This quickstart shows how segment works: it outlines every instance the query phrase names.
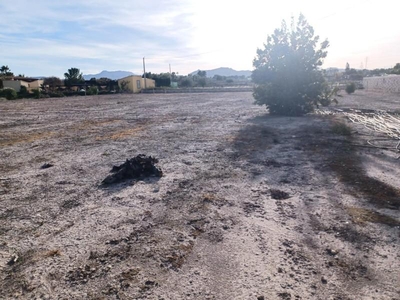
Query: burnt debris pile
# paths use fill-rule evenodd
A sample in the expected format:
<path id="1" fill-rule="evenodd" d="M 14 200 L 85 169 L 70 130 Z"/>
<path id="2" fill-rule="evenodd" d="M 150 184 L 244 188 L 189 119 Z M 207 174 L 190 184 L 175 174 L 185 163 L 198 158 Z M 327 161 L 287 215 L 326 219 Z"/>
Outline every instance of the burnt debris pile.
<path id="1" fill-rule="evenodd" d="M 149 177 L 162 177 L 162 172 L 160 168 L 155 165 L 158 161 L 156 158 L 142 154 L 140 154 L 135 157 L 128 159 L 122 164 L 118 166 L 113 166 L 110 172 L 112 173 L 105 178 L 102 182 L 102 185 L 108 185 L 123 182 L 129 180 L 134 180 L 141 179 Z"/>
<path id="2" fill-rule="evenodd" d="M 270 189 L 271 197 L 276 200 L 282 200 L 290 198 L 290 195 L 286 192 L 276 189 Z"/>

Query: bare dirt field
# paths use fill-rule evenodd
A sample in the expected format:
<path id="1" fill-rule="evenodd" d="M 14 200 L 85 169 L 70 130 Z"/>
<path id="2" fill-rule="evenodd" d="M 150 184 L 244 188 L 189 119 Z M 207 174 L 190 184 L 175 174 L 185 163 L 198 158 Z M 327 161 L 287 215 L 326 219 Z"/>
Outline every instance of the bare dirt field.
<path id="1" fill-rule="evenodd" d="M 55 99 L 0 102 L 0 299 L 361 299 L 400 299 L 400 181 L 399 154 L 395 148 L 397 142 L 349 121 L 343 114 L 297 117 L 271 117 L 264 108 L 254 105 L 251 93 L 212 93 L 206 94 L 174 94 L 95 96 Z M 106 186 L 100 184 L 113 167 L 139 154 L 156 156 L 164 175 L 160 178 L 152 177 Z M 355 95 L 340 98 L 339 108 L 397 109 L 400 95 L 383 95 L 357 91 Z M 46 162 L 54 166 L 41 169 Z M 367 143 L 372 138 L 376 144 Z"/>

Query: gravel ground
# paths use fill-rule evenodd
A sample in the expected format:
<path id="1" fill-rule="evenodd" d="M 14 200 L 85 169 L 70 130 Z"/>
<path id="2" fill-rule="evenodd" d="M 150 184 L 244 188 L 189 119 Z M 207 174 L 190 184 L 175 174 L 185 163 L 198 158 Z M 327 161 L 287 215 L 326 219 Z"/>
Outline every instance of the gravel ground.
<path id="1" fill-rule="evenodd" d="M 341 299 L 400 299 L 399 161 L 397 152 L 367 146 L 367 139 L 382 137 L 356 124 L 351 124 L 341 116 L 272 117 L 261 107 L 253 105 L 252 93 L 214 93 L 210 94 L 172 94 L 93 96 L 61 99 L 0 102 L 0 299 Z M 106 186 L 99 185 L 113 167 L 139 154 L 153 155 L 164 175 Z M 379 109 L 396 109 L 399 97 L 357 91 L 355 95 L 340 98 L 340 107 Z M 342 129 L 350 126 L 351 134 Z M 53 166 L 41 169 L 45 163 Z"/>

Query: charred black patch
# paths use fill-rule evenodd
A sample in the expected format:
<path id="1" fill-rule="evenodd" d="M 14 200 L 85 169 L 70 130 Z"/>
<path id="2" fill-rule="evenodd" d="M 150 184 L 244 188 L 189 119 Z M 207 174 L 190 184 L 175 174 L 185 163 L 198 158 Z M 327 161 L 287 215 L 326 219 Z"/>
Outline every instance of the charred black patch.
<path id="1" fill-rule="evenodd" d="M 160 168 L 155 165 L 158 161 L 156 158 L 142 154 L 140 154 L 135 157 L 126 160 L 126 162 L 118 166 L 113 166 L 110 172 L 113 173 L 105 178 L 102 182 L 102 185 L 109 185 L 122 182 L 129 180 L 134 180 L 142 178 L 151 177 L 162 177 L 162 172 Z"/>

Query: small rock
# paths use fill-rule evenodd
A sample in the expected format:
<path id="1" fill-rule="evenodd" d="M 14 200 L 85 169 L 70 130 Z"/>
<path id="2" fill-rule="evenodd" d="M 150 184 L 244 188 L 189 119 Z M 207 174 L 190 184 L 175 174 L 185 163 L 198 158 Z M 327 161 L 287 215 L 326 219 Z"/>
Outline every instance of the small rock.
<path id="1" fill-rule="evenodd" d="M 46 169 L 54 166 L 54 165 L 50 163 L 46 163 L 44 164 L 39 168 L 42 169 Z"/>
<path id="2" fill-rule="evenodd" d="M 334 256 L 338 254 L 338 251 L 333 249 L 328 249 L 330 248 L 326 249 L 327 254 L 332 255 L 330 256 Z"/>
<path id="3" fill-rule="evenodd" d="M 324 276 L 321 277 L 321 281 L 323 284 L 327 284 L 328 281 L 327 280 Z"/>
<path id="4" fill-rule="evenodd" d="M 156 282 L 149 280 L 148 279 L 145 283 L 145 285 L 149 286 L 153 286 L 156 285 Z"/>
<path id="5" fill-rule="evenodd" d="M 10 260 L 9 260 L 7 264 L 10 265 L 11 265 L 15 264 L 18 260 L 19 256 L 18 258 L 18 254 L 17 256 L 16 254 L 12 256 Z"/>
<path id="6" fill-rule="evenodd" d="M 257 300 L 265 300 L 265 297 L 263 296 L 259 296 L 258 295 Z"/>

